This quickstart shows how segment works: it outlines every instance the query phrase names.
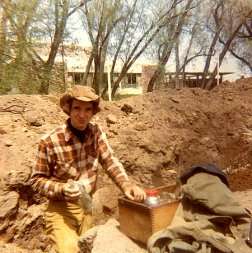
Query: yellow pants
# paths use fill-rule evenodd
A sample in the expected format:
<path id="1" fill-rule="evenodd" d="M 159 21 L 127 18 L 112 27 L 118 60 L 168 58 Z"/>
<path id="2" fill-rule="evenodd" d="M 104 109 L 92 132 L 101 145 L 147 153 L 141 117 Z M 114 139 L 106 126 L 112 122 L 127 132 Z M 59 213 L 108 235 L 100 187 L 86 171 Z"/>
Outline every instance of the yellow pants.
<path id="1" fill-rule="evenodd" d="M 88 214 L 85 214 L 83 210 L 77 203 L 73 203 L 64 201 L 50 201 L 45 215 L 46 225 L 46 231 L 51 240 L 53 244 L 54 250 L 58 253 L 75 253 L 79 252 L 78 243 L 79 237 L 89 229 L 92 227 L 92 216 Z"/>

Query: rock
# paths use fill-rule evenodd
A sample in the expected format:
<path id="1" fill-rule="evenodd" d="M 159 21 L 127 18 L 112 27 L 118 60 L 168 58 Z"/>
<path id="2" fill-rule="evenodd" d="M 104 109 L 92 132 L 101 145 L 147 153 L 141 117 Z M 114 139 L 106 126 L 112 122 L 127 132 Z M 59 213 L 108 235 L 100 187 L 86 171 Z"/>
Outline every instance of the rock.
<path id="1" fill-rule="evenodd" d="M 147 253 L 147 250 L 144 249 L 140 247 L 134 242 L 120 231 L 119 228 L 119 223 L 114 219 L 110 219 L 106 224 L 98 226 L 97 228 L 87 235 L 84 234 L 84 238 L 81 238 L 80 242 L 80 246 L 84 244 L 85 244 L 85 238 L 92 238 L 93 242 L 92 243 L 92 247 L 91 251 L 82 251 L 81 249 L 81 253 L 105 253 L 103 252 L 110 253 Z"/>
<path id="2" fill-rule="evenodd" d="M 80 253 L 91 253 L 92 251 L 93 245 L 95 238 L 97 236 L 98 228 L 99 230 L 100 226 L 95 226 L 87 231 L 84 235 L 82 235 L 78 242 L 78 245 L 80 249 Z"/>
<path id="3" fill-rule="evenodd" d="M 145 152 L 152 153 L 156 153 L 160 152 L 160 147 L 154 144 L 155 143 L 147 142 L 146 140 L 146 142 L 139 145 L 139 147 L 145 150 L 147 151 Z"/>
<path id="4" fill-rule="evenodd" d="M 147 130 L 147 126 L 143 123 L 139 122 L 140 123 L 136 123 L 134 127 L 135 130 L 139 131 L 143 131 Z"/>
<path id="5" fill-rule="evenodd" d="M 132 106 L 128 104 L 124 104 L 121 108 L 121 110 L 128 114 L 133 112 L 133 107 Z"/>
<path id="6" fill-rule="evenodd" d="M 36 252 L 36 249 L 40 249 L 44 252 L 48 252 L 47 249 L 51 247 L 50 242 L 48 236 L 44 232 L 44 225 L 45 227 L 43 215 L 47 205 L 43 204 L 44 205 L 31 205 L 28 209 L 20 207 L 19 212 L 16 217 L 16 222 L 6 231 L 9 237 L 9 240 L 14 241 L 21 247 L 25 248 L 30 252 Z M 26 243 L 29 242 L 29 244 Z"/>
<path id="7" fill-rule="evenodd" d="M 5 129 L 0 128 L 0 135 L 3 135 L 8 133 L 4 130 Z"/>
<path id="8" fill-rule="evenodd" d="M 28 125 L 33 126 L 39 127 L 43 125 L 44 121 L 41 115 L 38 114 L 34 112 L 29 111 L 29 112 L 24 113 L 24 117 L 28 124 Z"/>
<path id="9" fill-rule="evenodd" d="M 26 132 L 24 133 L 28 132 L 28 129 L 24 127 L 22 130 L 24 131 L 22 132 Z"/>
<path id="10" fill-rule="evenodd" d="M 117 119 L 115 115 L 111 114 L 109 114 L 106 118 L 106 122 L 109 124 L 113 124 L 117 123 Z"/>
<path id="11" fill-rule="evenodd" d="M 7 219 L 1 220 L 0 218 L 1 223 L 0 224 L 0 231 L 2 231 L 6 230 L 6 229 L 9 225 L 10 221 Z"/>
<path id="12" fill-rule="evenodd" d="M 13 191 L 9 192 L 8 192 L 2 195 L 0 195 L 0 220 L 4 220 L 4 219 L 9 217 L 16 213 L 18 207 L 19 195 L 17 192 Z"/>
<path id="13" fill-rule="evenodd" d="M 170 98 L 171 101 L 175 103 L 180 103 L 180 101 L 179 100 L 174 98 Z"/>
<path id="14" fill-rule="evenodd" d="M 5 184 L 10 188 L 20 188 L 18 187 L 26 185 L 31 173 L 29 170 L 21 170 L 23 171 L 17 170 L 11 170 L 4 179 Z"/>
<path id="15" fill-rule="evenodd" d="M 93 209 L 94 215 L 98 215 L 103 213 L 104 209 L 107 211 L 111 212 L 110 213 L 114 212 L 118 204 L 118 195 L 119 191 L 115 185 L 109 185 L 111 186 L 106 186 L 101 188 L 97 190 L 93 196 Z"/>
<path id="16" fill-rule="evenodd" d="M 8 147 L 14 146 L 13 145 L 13 144 L 10 140 L 6 140 L 8 141 L 5 141 L 5 146 Z"/>
<path id="17" fill-rule="evenodd" d="M 211 142 L 211 138 L 210 138 L 206 136 L 202 138 L 201 137 L 200 142 L 201 144 L 206 145 Z"/>
<path id="18" fill-rule="evenodd" d="M 35 204 L 31 206 L 25 212 L 20 215 L 21 216 L 19 220 L 20 221 L 15 224 L 15 233 L 16 231 L 15 239 L 22 238 L 23 238 L 25 233 L 28 232 L 31 227 L 31 225 L 36 223 L 37 220 L 43 218 L 45 206 L 45 204 L 41 205 L 35 205 Z"/>
<path id="19" fill-rule="evenodd" d="M 113 129 L 109 129 L 109 132 L 113 134 L 114 135 L 118 135 L 118 132 L 117 131 Z"/>
<path id="20" fill-rule="evenodd" d="M 199 96 L 200 95 L 199 92 L 194 89 L 191 89 L 192 94 L 196 96 Z"/>
<path id="21" fill-rule="evenodd" d="M 170 169 L 168 172 L 171 174 L 177 175 L 177 171 L 173 169 Z"/>
<path id="22" fill-rule="evenodd" d="M 252 129 L 252 118 L 250 117 L 247 118 L 245 123 L 247 128 L 250 129 Z"/>
<path id="23" fill-rule="evenodd" d="M 0 242 L 0 253 L 43 253 L 44 251 L 39 250 L 35 250 L 31 251 L 23 248 L 21 248 L 17 245 L 13 243 L 7 243 L 9 244 L 2 242 Z M 53 253 L 55 252 L 50 252 Z"/>

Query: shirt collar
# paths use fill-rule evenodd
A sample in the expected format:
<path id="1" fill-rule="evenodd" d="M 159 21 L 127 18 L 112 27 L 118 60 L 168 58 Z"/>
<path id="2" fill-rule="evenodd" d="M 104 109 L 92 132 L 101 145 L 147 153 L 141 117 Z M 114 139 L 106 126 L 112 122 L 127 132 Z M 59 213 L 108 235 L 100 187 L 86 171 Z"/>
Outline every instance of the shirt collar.
<path id="1" fill-rule="evenodd" d="M 74 134 L 69 127 L 67 121 L 65 123 L 65 141 L 68 142 L 72 139 L 76 137 L 75 136 Z M 88 128 L 87 131 L 87 139 L 89 139 L 89 138 L 92 134 L 90 123 L 88 123 L 87 128 Z"/>
<path id="2" fill-rule="evenodd" d="M 74 135 L 68 126 L 67 120 L 65 123 L 65 141 L 68 142 L 74 137 Z"/>

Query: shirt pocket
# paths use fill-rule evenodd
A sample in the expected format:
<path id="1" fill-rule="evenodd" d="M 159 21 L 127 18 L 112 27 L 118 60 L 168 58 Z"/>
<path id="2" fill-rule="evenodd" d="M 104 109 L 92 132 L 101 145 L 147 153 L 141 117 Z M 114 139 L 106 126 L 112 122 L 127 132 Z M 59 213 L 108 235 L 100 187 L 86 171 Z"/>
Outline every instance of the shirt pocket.
<path id="1" fill-rule="evenodd" d="M 67 160 L 65 161 L 61 160 L 57 160 L 55 161 L 54 172 L 54 176 L 60 179 L 66 179 L 64 180 L 71 178 L 75 178 L 77 175 L 78 171 L 77 167 L 77 163 L 72 159 L 73 160 Z"/>

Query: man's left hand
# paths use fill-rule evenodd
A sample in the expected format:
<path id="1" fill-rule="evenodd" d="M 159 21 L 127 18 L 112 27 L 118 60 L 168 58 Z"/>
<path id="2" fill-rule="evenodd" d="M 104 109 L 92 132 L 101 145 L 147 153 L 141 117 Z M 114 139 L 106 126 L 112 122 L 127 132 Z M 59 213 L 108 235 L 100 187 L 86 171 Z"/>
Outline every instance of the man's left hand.
<path id="1" fill-rule="evenodd" d="M 131 200 L 142 202 L 143 201 L 146 199 L 146 195 L 145 191 L 141 188 L 134 184 L 127 184 L 127 186 L 126 184 L 124 188 L 123 186 L 123 189 L 125 196 Z"/>

